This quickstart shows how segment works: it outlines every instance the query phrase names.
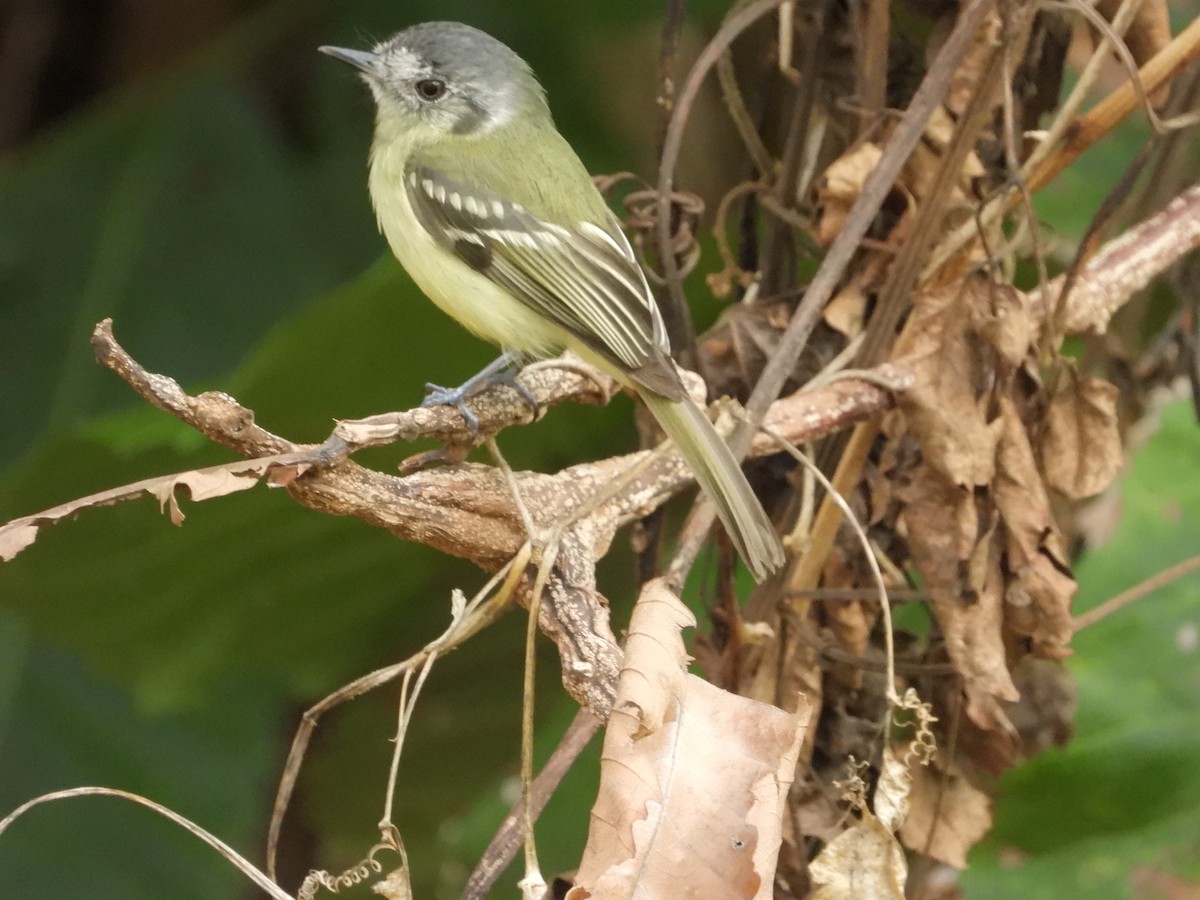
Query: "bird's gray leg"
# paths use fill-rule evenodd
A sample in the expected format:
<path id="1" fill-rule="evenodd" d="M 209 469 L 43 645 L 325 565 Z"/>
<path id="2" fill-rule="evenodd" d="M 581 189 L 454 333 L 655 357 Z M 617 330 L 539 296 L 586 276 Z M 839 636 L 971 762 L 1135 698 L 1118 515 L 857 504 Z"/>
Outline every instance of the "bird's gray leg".
<path id="1" fill-rule="evenodd" d="M 536 415 L 540 408 L 534 396 L 516 379 L 524 363 L 520 355 L 510 350 L 505 350 L 500 356 L 457 388 L 449 388 L 429 383 L 425 385 L 427 395 L 422 404 L 423 408 L 441 405 L 454 406 L 463 417 L 472 435 L 477 435 L 479 427 L 478 419 L 470 409 L 467 402 L 469 398 L 488 386 L 501 385 L 511 388 L 530 406 Z"/>

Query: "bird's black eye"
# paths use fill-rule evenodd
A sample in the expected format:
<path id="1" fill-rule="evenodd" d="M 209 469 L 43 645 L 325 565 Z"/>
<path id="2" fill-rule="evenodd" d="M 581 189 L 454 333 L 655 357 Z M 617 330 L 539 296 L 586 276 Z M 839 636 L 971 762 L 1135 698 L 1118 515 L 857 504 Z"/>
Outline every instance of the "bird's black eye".
<path id="1" fill-rule="evenodd" d="M 420 98 L 423 100 L 431 102 L 441 99 L 446 93 L 446 83 L 438 79 L 423 79 L 415 83 L 415 88 Z"/>

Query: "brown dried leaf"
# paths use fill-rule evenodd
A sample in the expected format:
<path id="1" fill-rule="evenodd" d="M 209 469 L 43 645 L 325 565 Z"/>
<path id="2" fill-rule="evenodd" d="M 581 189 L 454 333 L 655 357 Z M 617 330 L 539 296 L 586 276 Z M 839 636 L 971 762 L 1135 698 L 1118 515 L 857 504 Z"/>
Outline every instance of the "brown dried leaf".
<path id="1" fill-rule="evenodd" d="M 900 837 L 905 846 L 956 868 L 965 869 L 967 853 L 991 829 L 993 799 L 969 781 L 954 764 L 949 772 L 940 771 L 935 767 L 924 767 L 914 773 L 909 814 L 900 830 Z"/>
<path id="2" fill-rule="evenodd" d="M 22 520 L 0 526 L 0 560 L 9 561 L 36 540 L 38 534 L 39 526 Z"/>
<path id="3" fill-rule="evenodd" d="M 162 507 L 169 504 L 173 524 L 181 524 L 184 517 L 176 501 L 174 491 L 179 485 L 187 486 L 194 500 L 210 499 L 249 488 L 274 468 L 281 457 L 272 457 L 238 462 L 147 479 L 83 497 L 33 515 L 13 520 L 0 526 L 0 560 L 9 561 L 35 541 L 42 527 L 72 518 L 87 509 L 111 505 L 146 494 L 156 497 Z"/>
<path id="4" fill-rule="evenodd" d="M 1018 695 L 1007 668 L 1002 633 L 1003 609 L 999 554 L 992 541 L 986 547 L 981 583 L 972 591 L 967 589 L 968 560 L 978 558 L 980 539 L 974 494 L 956 488 L 927 466 L 920 466 L 901 494 L 906 504 L 901 516 L 914 564 L 922 575 L 950 657 L 962 677 L 968 701 L 967 714 L 984 729 L 1012 730 L 999 701 L 1015 701 Z"/>
<path id="5" fill-rule="evenodd" d="M 874 813 L 883 826 L 894 832 L 903 824 L 909 813 L 914 772 L 913 769 L 923 769 L 924 765 L 910 764 L 906 760 L 908 746 L 903 744 L 899 749 L 890 744 L 883 748 L 879 776 L 873 797 Z"/>
<path id="6" fill-rule="evenodd" d="M 179 506 L 175 492 L 178 487 L 187 487 L 192 500 L 199 501 L 215 498 L 251 488 L 256 484 L 263 473 L 259 471 L 244 472 L 222 467 L 214 470 L 193 470 L 163 479 L 150 490 L 159 501 L 160 507 L 169 506 L 171 522 L 180 526 L 186 517 Z"/>
<path id="7" fill-rule="evenodd" d="M 860 283 L 855 281 L 844 288 L 833 297 L 822 312 L 822 319 L 834 330 L 851 339 L 857 337 L 863 330 L 867 298 Z"/>
<path id="8" fill-rule="evenodd" d="M 169 516 L 173 525 L 180 526 L 186 517 L 179 506 L 174 492 L 176 484 L 174 479 L 162 481 L 152 489 L 153 495 L 157 498 L 161 511 L 166 511 L 169 507 Z"/>
<path id="9" fill-rule="evenodd" d="M 660 579 L 647 584 L 632 617 L 617 697 L 605 736 L 599 796 L 593 809 L 590 835 L 570 899 L 638 896 L 648 898 L 709 897 L 771 897 L 783 812 L 809 710 L 791 715 L 774 707 L 730 694 L 687 673 L 687 659 L 679 632 L 695 620 Z"/>
<path id="10" fill-rule="evenodd" d="M 1069 499 L 1076 500 L 1096 495 L 1108 487 L 1119 473 L 1124 458 L 1116 411 L 1117 388 L 1102 378 L 1063 378 L 1051 399 L 1046 418 L 1045 432 L 1039 450 L 1048 485 Z"/>
<path id="11" fill-rule="evenodd" d="M 941 679 L 934 691 L 934 702 L 940 718 L 946 721 L 958 720 L 954 751 L 956 758 L 968 760 L 981 771 L 997 776 L 1012 768 L 1020 760 L 1021 744 L 1020 736 L 1008 718 L 1008 711 L 1014 707 L 1012 703 L 1001 703 L 992 699 L 1000 714 L 989 708 L 983 710 L 990 716 L 960 716 L 966 697 L 955 680 Z M 984 724 L 980 725 L 975 718 L 983 719 Z"/>
<path id="12" fill-rule="evenodd" d="M 870 811 L 863 811 L 861 820 L 829 842 L 812 862 L 809 871 L 814 883 L 820 886 L 811 894 L 813 900 L 861 900 L 868 897 L 874 900 L 903 900 L 907 869 L 904 852 L 895 836 Z"/>
<path id="13" fill-rule="evenodd" d="M 268 475 L 269 483 L 280 487 L 287 487 L 293 484 L 301 475 L 310 470 L 311 466 L 307 464 L 298 464 L 294 465 L 280 465 L 269 470 Z"/>
<path id="14" fill-rule="evenodd" d="M 882 149 L 875 143 L 863 143 L 854 147 L 830 164 L 816 189 L 818 209 L 815 238 L 820 245 L 827 247 L 842 229 L 850 209 L 858 198 L 865 180 L 878 163 L 882 155 Z"/>
<path id="15" fill-rule="evenodd" d="M 909 321 L 897 342 L 893 359 L 902 359 L 915 376 L 915 385 L 896 399 L 920 445 L 925 462 L 956 485 L 969 488 L 990 484 L 994 474 L 997 429 L 987 421 L 986 404 L 979 387 L 988 368 L 971 325 L 972 290 L 962 285 L 922 292 L 917 298 Z"/>
<path id="16" fill-rule="evenodd" d="M 1031 297 L 1008 284 L 997 282 L 983 282 L 982 289 L 974 292 L 971 305 L 972 327 L 1009 367 L 1015 369 L 1026 359 L 1038 336 L 1041 325 L 1037 311 Z"/>
<path id="17" fill-rule="evenodd" d="M 934 113 L 926 127 L 924 139 L 914 149 L 902 172 L 901 182 L 917 202 L 921 202 L 931 194 L 939 179 L 945 177 L 943 171 L 943 159 L 959 124 L 940 106 Z M 969 200 L 967 190 L 972 179 L 986 175 L 986 170 L 974 152 L 967 154 L 955 185 L 948 201 L 948 209 L 965 206 Z"/>
<path id="18" fill-rule="evenodd" d="M 1062 538 L 1052 515 L 1048 497 L 1036 466 L 1025 428 L 1011 400 L 1005 398 L 1001 403 L 1001 420 L 1004 426 L 1000 447 L 995 493 L 996 503 L 1003 519 L 1007 536 L 1005 543 L 1006 567 L 1011 579 L 1006 588 L 1007 624 L 1014 632 L 1032 637 L 1035 653 L 1051 658 L 1061 658 L 1069 653 L 1067 647 L 1074 629 L 1069 605 L 1077 587 L 1071 574 Z"/>
<path id="19" fill-rule="evenodd" d="M 970 104 L 973 96 L 979 89 L 983 76 L 996 47 L 1005 44 L 1003 19 L 998 11 L 992 11 L 973 37 L 971 45 L 954 73 L 948 95 L 943 107 L 956 118 L 962 116 Z M 999 105 L 1000 97 L 999 93 L 992 98 L 994 106 Z M 927 52 L 932 50 L 932 43 Z M 996 90 L 1001 90 L 998 84 Z"/>

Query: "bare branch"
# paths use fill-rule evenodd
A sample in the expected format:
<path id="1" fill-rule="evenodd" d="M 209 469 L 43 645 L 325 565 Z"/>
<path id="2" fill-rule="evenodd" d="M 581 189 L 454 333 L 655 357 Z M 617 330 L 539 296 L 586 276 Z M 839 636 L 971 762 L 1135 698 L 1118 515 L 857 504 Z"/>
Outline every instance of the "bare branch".
<path id="1" fill-rule="evenodd" d="M 256 425 L 253 412 L 222 392 L 188 395 L 172 378 L 147 371 L 117 343 L 107 319 L 96 327 L 92 340 L 100 361 L 119 375 L 143 398 L 220 444 L 253 459 L 205 470 L 151 479 L 0 526 L 0 545 L 8 559 L 33 541 L 41 525 L 61 520 L 89 507 L 164 491 L 214 472 L 234 478 L 257 478 L 269 472 L 298 503 L 323 513 L 354 516 L 403 538 L 470 560 L 489 573 L 509 563 L 526 542 L 527 530 L 503 474 L 493 467 L 465 462 L 396 476 L 367 469 L 346 458 L 356 448 L 392 440 L 444 434 L 461 438 L 461 416 L 452 409 L 417 409 L 339 425 L 327 441 L 317 446 L 293 443 Z M 608 604 L 595 588 L 595 564 L 607 551 L 618 528 L 651 512 L 693 480 L 682 458 L 672 453 L 645 451 L 573 466 L 553 475 L 520 471 L 513 476 L 538 528 L 561 530 L 561 540 L 538 617 L 539 629 L 558 644 L 565 688 L 600 717 L 607 716 L 621 656 L 608 621 Z M 892 407 L 892 391 L 904 390 L 912 379 L 897 367 L 879 367 L 867 380 L 847 379 L 776 402 L 766 423 L 790 440 L 803 443 Z M 577 397 L 593 400 L 607 396 L 605 384 L 570 365 L 535 367 L 521 378 L 541 404 Z M 527 404 L 502 386 L 481 394 L 477 406 L 482 434 L 489 434 L 530 417 Z M 775 451 L 772 441 L 764 436 L 751 449 L 757 456 Z M 517 598 L 527 604 L 531 583 L 525 573 Z"/>
<path id="2" fill-rule="evenodd" d="M 1104 331 L 1112 315 L 1129 299 L 1172 265 L 1200 246 L 1200 182 L 1186 189 L 1158 213 L 1105 244 L 1080 271 L 1071 288 L 1063 314 L 1063 327 L 1066 333 L 1099 333 Z M 1030 296 L 1035 305 L 1058 297 L 1066 283 L 1066 276 L 1060 275 L 1049 283 L 1044 291 L 1033 291 Z"/>
<path id="3" fill-rule="evenodd" d="M 1200 556 L 1195 556 L 1167 568 L 1146 579 L 1133 587 L 1103 602 L 1075 618 L 1074 626 L 1076 633 L 1129 606 L 1156 591 L 1186 576 L 1200 571 Z"/>

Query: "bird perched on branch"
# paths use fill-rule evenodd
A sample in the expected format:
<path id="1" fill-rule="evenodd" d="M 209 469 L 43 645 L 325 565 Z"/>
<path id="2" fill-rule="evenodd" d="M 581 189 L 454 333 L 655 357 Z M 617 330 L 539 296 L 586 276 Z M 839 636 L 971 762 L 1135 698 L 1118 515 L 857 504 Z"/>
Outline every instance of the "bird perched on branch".
<path id="1" fill-rule="evenodd" d="M 368 51 L 322 46 L 321 51 L 358 69 L 371 90 L 378 110 L 370 157 L 369 189 L 381 229 L 401 264 L 432 301 L 474 333 L 504 348 L 506 355 L 457 390 L 436 389 L 425 402 L 456 404 L 472 422 L 464 400 L 482 383 L 512 374 L 512 363 L 572 351 L 636 391 L 689 464 L 751 572 L 759 581 L 783 564 L 783 550 L 774 529 L 730 450 L 700 407 L 689 398 L 672 358 L 664 323 L 646 279 L 625 236 L 573 150 L 555 127 L 543 90 L 528 65 L 507 46 L 477 29 L 459 23 L 435 22 L 412 26 Z"/>

